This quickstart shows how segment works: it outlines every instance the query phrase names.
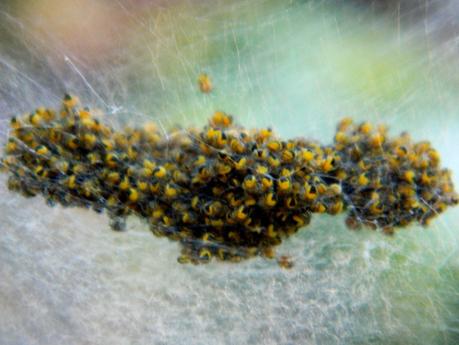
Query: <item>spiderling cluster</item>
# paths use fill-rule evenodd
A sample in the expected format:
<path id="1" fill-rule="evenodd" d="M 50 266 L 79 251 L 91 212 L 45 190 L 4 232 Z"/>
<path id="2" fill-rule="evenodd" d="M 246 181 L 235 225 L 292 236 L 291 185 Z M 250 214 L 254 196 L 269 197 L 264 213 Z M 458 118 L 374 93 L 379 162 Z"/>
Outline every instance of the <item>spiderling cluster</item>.
<path id="1" fill-rule="evenodd" d="M 439 168 L 439 154 L 426 142 L 414 143 L 407 134 L 390 139 L 384 126 L 373 128 L 368 122 L 357 125 L 347 118 L 339 123 L 333 146 L 302 139 L 281 140 L 269 129 L 248 130 L 233 123 L 232 117 L 222 112 L 216 112 L 203 129 L 174 129 L 165 135 L 152 122 L 141 128 L 126 128 L 119 132 L 104 124 L 87 108 L 81 108 L 76 97 L 66 95 L 60 112 L 41 108 L 23 118 L 11 118 L 11 134 L 0 166 L 9 173 L 8 188 L 29 197 L 41 194 L 50 204 L 91 208 L 97 212 L 107 211 L 113 230 L 124 230 L 126 217 L 133 214 L 145 219 L 156 236 L 164 236 L 182 244 L 182 252 L 178 259 L 180 263 L 207 263 L 212 257 L 235 262 L 258 255 L 274 258 L 274 247 L 309 223 L 313 213 L 327 213 L 333 215 L 346 211 L 348 228 L 357 228 L 362 225 L 390 233 L 415 221 L 425 225 L 435 216 L 458 202 L 448 170 Z"/>

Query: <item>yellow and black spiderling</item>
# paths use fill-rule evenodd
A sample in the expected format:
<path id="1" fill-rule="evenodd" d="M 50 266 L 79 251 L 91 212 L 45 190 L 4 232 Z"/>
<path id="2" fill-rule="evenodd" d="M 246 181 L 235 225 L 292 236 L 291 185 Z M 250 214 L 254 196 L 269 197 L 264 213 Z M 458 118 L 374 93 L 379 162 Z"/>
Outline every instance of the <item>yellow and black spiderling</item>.
<path id="1" fill-rule="evenodd" d="M 210 79 L 209 75 L 203 73 L 199 75 L 198 79 L 198 83 L 200 91 L 204 93 L 209 93 L 211 92 L 213 88 L 211 79 Z"/>
<path id="2" fill-rule="evenodd" d="M 124 230 L 126 217 L 136 214 L 148 223 L 153 234 L 179 242 L 183 248 L 178 263 L 207 263 L 213 259 L 236 262 L 258 255 L 268 258 L 275 258 L 275 247 L 310 222 L 313 213 L 347 214 L 346 224 L 350 228 L 369 227 L 389 234 L 414 222 L 426 225 L 437 215 L 458 202 L 451 179 L 451 172 L 440 167 L 440 154 L 427 142 L 413 142 L 406 133 L 394 138 L 389 137 L 384 126 L 375 127 L 368 123 L 354 124 L 350 118 L 339 122 L 333 145 L 324 145 L 301 138 L 284 141 L 269 128 L 248 130 L 236 125 L 230 115 L 217 110 L 204 128 L 182 131 L 175 129 L 166 134 L 154 124 L 117 131 L 101 122 L 88 108 L 80 108 L 78 98 L 66 94 L 59 112 L 41 108 L 23 118 L 12 118 L 11 129 L 0 165 L 9 175 L 8 188 L 27 197 L 43 195 L 48 204 L 90 208 L 98 212 L 107 211 L 113 230 Z M 280 266 L 288 268 L 294 264 L 284 256 L 278 259 Z"/>

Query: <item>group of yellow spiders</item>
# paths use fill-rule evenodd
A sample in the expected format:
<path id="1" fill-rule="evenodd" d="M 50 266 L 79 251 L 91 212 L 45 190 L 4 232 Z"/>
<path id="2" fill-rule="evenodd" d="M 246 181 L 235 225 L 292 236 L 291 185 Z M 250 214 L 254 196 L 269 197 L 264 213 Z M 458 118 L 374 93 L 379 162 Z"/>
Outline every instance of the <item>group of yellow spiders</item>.
<path id="1" fill-rule="evenodd" d="M 42 195 L 51 206 L 55 204 L 91 208 L 98 212 L 106 211 L 115 230 L 124 230 L 126 216 L 136 215 L 146 220 L 155 236 L 164 236 L 181 244 L 180 263 L 206 263 L 213 259 L 236 262 L 258 255 L 275 258 L 274 247 L 309 223 L 313 213 L 337 214 L 347 212 L 347 224 L 351 229 L 363 226 L 379 229 L 389 234 L 395 229 L 417 221 L 424 225 L 447 207 L 458 203 L 449 171 L 439 166 L 439 153 L 427 142 L 413 142 L 407 133 L 390 139 L 384 126 L 374 127 L 368 123 L 354 124 L 349 118 L 339 122 L 333 145 L 324 145 L 301 138 L 286 140 L 277 137 L 271 129 L 246 129 L 233 123 L 232 117 L 222 112 L 216 112 L 204 128 L 173 129 L 166 134 L 151 122 L 142 128 L 126 128 L 118 132 L 105 124 L 87 108 L 80 107 L 77 98 L 66 94 L 60 111 L 40 108 L 22 118 L 12 118 L 10 132 L 1 166 L 9 173 L 8 188 L 27 196 Z M 278 259 L 280 265 L 290 268 L 291 264 L 286 257 Z"/>

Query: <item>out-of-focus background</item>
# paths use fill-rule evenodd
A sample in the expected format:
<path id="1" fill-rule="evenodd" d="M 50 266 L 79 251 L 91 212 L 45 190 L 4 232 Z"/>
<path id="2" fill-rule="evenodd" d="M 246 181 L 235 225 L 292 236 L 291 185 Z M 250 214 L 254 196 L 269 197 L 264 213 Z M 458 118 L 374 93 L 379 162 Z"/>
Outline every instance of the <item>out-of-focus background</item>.
<path id="1" fill-rule="evenodd" d="M 0 144 L 6 141 L 9 117 L 30 111 L 41 105 L 57 107 L 65 91 L 78 95 L 85 105 L 105 111 L 105 120 L 116 126 L 137 125 L 153 118 L 166 128 L 175 124 L 202 125 L 215 110 L 226 110 L 245 126 L 272 126 L 282 137 L 307 137 L 330 143 L 337 120 L 344 116 L 388 124 L 393 134 L 408 130 L 416 140 L 429 139 L 442 154 L 442 163 L 451 169 L 458 185 L 459 158 L 455 151 L 459 144 L 459 2 L 454 0 L 330 1 L 219 0 L 215 1 L 149 0 L 52 0 L 20 1 L 2 0 L 0 7 Z M 178 245 L 153 237 L 139 220 L 130 220 L 128 233 L 114 233 L 108 227 L 107 217 L 82 210 L 47 207 L 41 198 L 25 199 L 8 192 L 4 174 L 0 178 L 0 344 L 427 344 L 459 344 L 459 209 L 449 210 L 426 229 L 414 226 L 390 238 L 371 231 L 349 232 L 343 224 L 343 217 L 314 217 L 312 224 L 280 247 L 278 252 L 291 256 L 296 264 L 292 270 L 281 270 L 275 263 L 258 258 L 236 265 L 217 263 L 197 267 L 177 265 Z M 208 73 L 215 88 L 210 94 L 202 94 L 196 84 L 200 73 Z"/>

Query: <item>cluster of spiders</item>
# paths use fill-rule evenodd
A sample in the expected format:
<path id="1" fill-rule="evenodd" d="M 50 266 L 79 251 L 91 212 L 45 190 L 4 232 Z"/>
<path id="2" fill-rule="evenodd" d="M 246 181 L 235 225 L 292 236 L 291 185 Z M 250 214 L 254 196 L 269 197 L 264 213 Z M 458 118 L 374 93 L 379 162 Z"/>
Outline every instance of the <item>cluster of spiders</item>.
<path id="1" fill-rule="evenodd" d="M 383 126 L 374 128 L 368 123 L 357 125 L 347 118 L 339 123 L 334 145 L 324 145 L 304 139 L 281 140 L 269 128 L 249 130 L 233 123 L 232 117 L 222 112 L 216 112 L 204 128 L 174 129 L 165 134 L 153 122 L 141 128 L 126 128 L 120 132 L 104 124 L 87 108 L 81 108 L 76 97 L 66 95 L 60 111 L 40 108 L 24 117 L 11 119 L 11 133 L 0 165 L 9 173 L 8 188 L 27 196 L 42 195 L 48 203 L 91 208 L 98 212 L 107 211 L 113 230 L 124 230 L 126 216 L 136 215 L 146 220 L 154 234 L 180 242 L 183 251 L 177 260 L 181 263 L 207 263 L 213 258 L 233 262 L 259 255 L 269 258 L 275 257 L 274 248 L 286 238 L 308 224 L 313 213 L 338 214 L 347 210 L 349 227 L 367 226 L 389 233 L 414 221 L 425 224 L 448 206 L 457 204 L 458 200 L 451 181 L 450 172 L 439 167 L 439 154 L 426 142 L 413 143 L 406 133 L 392 140 Z M 284 256 L 278 263 L 288 268 L 291 264 Z"/>

